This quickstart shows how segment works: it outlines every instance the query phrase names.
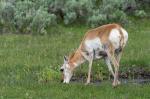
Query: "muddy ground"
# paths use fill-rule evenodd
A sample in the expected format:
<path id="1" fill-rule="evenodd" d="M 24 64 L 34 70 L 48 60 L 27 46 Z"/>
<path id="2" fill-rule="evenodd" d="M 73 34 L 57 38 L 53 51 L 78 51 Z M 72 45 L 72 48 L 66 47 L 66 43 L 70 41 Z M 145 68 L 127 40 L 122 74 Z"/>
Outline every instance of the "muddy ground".
<path id="1" fill-rule="evenodd" d="M 149 71 L 145 69 L 140 67 L 141 68 L 131 68 L 125 71 L 120 71 L 119 74 L 119 78 L 122 83 L 126 83 L 141 84 L 145 84 L 150 83 L 150 71 Z M 71 80 L 71 82 L 78 82 L 85 83 L 87 78 L 87 75 L 83 74 L 79 74 L 81 75 L 76 76 L 78 75 L 73 76 Z M 103 82 L 101 81 L 103 80 L 99 79 L 92 78 L 93 76 L 91 75 L 91 79 L 91 83 L 93 83 L 97 84 Z M 107 79 L 102 79 L 105 80 L 109 80 L 113 81 L 113 78 L 111 74 Z"/>

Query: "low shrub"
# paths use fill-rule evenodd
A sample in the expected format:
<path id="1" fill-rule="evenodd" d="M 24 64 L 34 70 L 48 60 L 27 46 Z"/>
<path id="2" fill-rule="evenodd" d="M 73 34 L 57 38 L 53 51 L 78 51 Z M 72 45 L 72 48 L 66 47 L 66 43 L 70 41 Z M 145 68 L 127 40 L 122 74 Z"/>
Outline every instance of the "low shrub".
<path id="1" fill-rule="evenodd" d="M 3 1 L 0 1 L 0 25 L 2 28 L 1 27 L 1 32 L 9 32 L 4 30 L 13 30 L 13 26 L 14 26 L 13 22 L 14 16 L 15 8 L 11 3 Z"/>
<path id="2" fill-rule="evenodd" d="M 143 10 L 136 10 L 135 12 L 135 16 L 138 17 L 142 18 L 147 16 L 146 12 Z"/>
<path id="3" fill-rule="evenodd" d="M 46 27 L 51 25 L 55 25 L 56 23 L 56 16 L 53 14 L 48 14 L 48 12 L 44 10 L 41 9 L 43 8 L 39 8 L 39 10 L 38 10 L 33 18 L 32 22 L 30 24 L 30 28 L 33 32 L 34 33 L 43 34 L 47 34 Z"/>
<path id="4" fill-rule="evenodd" d="M 41 82 L 53 81 L 60 80 L 60 73 L 57 72 L 48 67 L 46 67 L 38 73 L 37 74 L 38 81 Z"/>
<path id="5" fill-rule="evenodd" d="M 108 23 L 113 23 L 115 22 L 123 24 L 128 22 L 128 17 L 129 15 L 133 15 L 137 17 L 144 17 L 148 15 L 144 9 L 144 8 L 148 10 L 147 2 L 148 3 L 150 2 L 147 0 L 140 1 L 138 0 L 90 0 L 40 0 L 1 0 L 0 3 L 0 26 L 4 28 L 0 30 L 2 31 L 0 32 L 5 32 L 9 31 L 14 33 L 31 34 L 47 34 L 47 29 L 48 25 L 49 27 L 57 24 L 58 23 L 63 23 L 66 25 L 77 23 L 83 23 L 83 24 L 87 23 L 89 26 L 96 27 L 96 26 Z M 145 7 L 141 7 L 143 3 Z"/>

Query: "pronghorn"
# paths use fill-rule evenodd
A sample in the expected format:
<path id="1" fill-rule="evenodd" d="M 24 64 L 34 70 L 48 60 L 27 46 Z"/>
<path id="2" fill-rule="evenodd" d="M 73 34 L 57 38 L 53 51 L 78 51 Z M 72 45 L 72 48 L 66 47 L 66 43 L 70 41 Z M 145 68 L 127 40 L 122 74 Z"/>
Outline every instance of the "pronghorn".
<path id="1" fill-rule="evenodd" d="M 94 59 L 99 59 L 103 58 L 105 61 L 107 65 L 109 70 L 113 76 L 114 78 L 112 85 L 115 86 L 121 83 L 119 82 L 118 77 L 119 64 L 123 48 L 124 48 L 127 42 L 128 38 L 128 34 L 125 29 L 123 29 L 120 25 L 116 24 L 107 24 L 94 29 L 89 30 L 85 35 L 78 49 L 72 54 L 67 58 L 68 57 L 64 57 L 64 63 L 61 67 L 60 70 L 63 74 L 63 83 L 69 83 L 70 80 L 72 76 L 72 74 L 75 68 L 86 61 L 90 62 L 89 63 L 88 75 L 86 84 L 90 83 L 90 77 L 91 73 L 92 63 Z M 112 63 L 114 67 L 114 71 L 111 65 Z"/>

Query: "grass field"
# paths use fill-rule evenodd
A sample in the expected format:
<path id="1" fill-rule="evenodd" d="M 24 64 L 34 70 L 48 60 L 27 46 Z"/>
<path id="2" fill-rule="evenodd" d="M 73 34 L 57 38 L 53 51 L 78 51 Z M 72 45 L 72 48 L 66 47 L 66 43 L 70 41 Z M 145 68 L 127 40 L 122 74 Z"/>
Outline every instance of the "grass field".
<path id="1" fill-rule="evenodd" d="M 0 99 L 34 99 L 150 99 L 150 85 L 146 84 L 142 85 L 129 83 L 130 84 L 123 84 L 115 89 L 111 87 L 111 81 L 105 81 L 99 84 L 93 84 L 86 86 L 83 83 L 77 82 L 66 85 L 62 84 L 59 80 L 60 76 L 59 71 L 60 66 L 63 62 L 63 56 L 67 55 L 73 51 L 78 47 L 81 40 L 85 32 L 87 31 L 88 27 L 78 25 L 66 27 L 62 25 L 55 28 L 49 29 L 49 35 L 45 36 L 37 36 L 39 35 L 34 36 L 30 35 L 19 35 L 9 34 L 0 36 Z M 129 34 L 129 40 L 122 57 L 120 71 L 125 71 L 129 69 L 127 68 L 134 67 L 143 67 L 147 70 L 150 70 L 150 19 L 146 19 L 140 20 L 139 19 L 125 27 Z M 100 79 L 107 78 L 108 71 L 106 66 L 103 61 L 95 61 L 93 67 L 93 72 L 95 79 Z M 87 73 L 87 64 L 83 64 L 82 66 L 78 68 L 76 72 L 76 76 Z M 102 74 L 106 74 L 106 76 Z"/>

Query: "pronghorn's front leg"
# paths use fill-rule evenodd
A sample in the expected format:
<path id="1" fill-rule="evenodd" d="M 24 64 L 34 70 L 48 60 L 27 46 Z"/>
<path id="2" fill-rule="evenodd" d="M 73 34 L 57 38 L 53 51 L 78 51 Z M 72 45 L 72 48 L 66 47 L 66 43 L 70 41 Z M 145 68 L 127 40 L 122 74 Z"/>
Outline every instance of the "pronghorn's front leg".
<path id="1" fill-rule="evenodd" d="M 91 75 L 91 71 L 92 67 L 93 59 L 94 56 L 92 55 L 94 55 L 93 52 L 82 52 L 82 54 L 87 61 L 88 59 L 89 64 L 88 75 L 86 85 L 90 83 Z"/>
<path id="2" fill-rule="evenodd" d="M 93 55 L 91 55 L 89 61 L 89 65 L 88 76 L 86 84 L 89 84 L 90 82 L 91 76 L 91 72 L 93 60 Z"/>

